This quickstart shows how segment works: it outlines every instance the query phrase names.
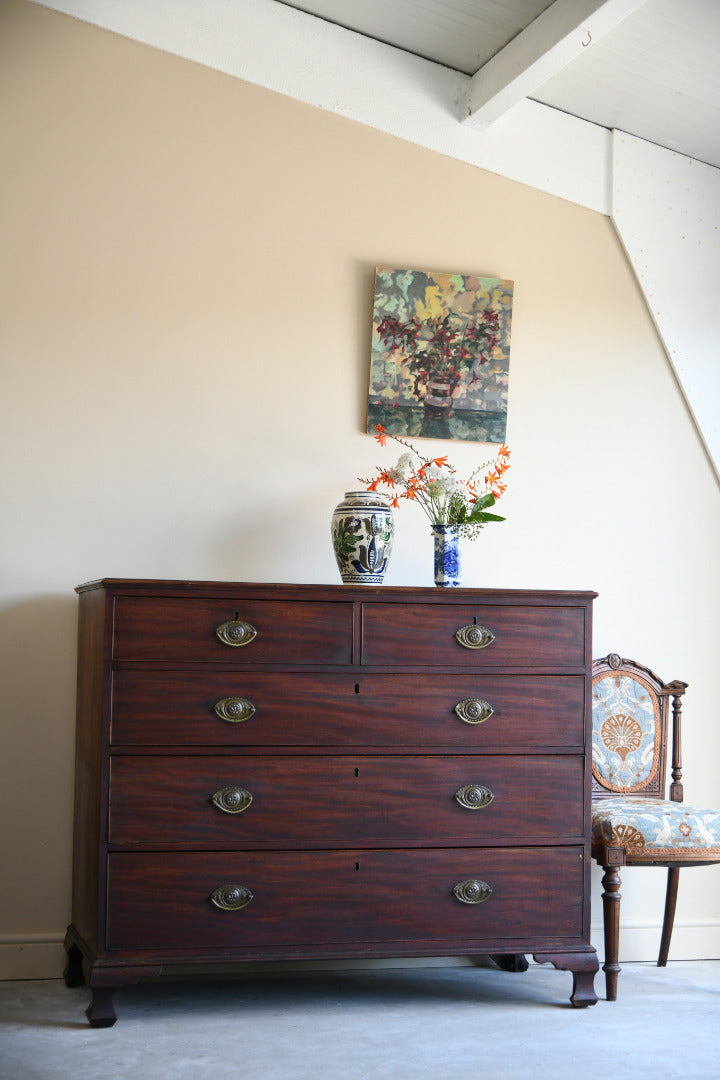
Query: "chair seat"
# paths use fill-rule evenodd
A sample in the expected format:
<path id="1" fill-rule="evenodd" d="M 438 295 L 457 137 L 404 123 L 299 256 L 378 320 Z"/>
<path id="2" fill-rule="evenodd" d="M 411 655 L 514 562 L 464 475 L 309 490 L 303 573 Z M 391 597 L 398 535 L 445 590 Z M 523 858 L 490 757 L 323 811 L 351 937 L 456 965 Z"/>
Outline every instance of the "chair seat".
<path id="1" fill-rule="evenodd" d="M 720 811 L 690 806 L 676 802 L 634 796 L 626 799 L 615 796 L 594 798 L 592 802 L 592 830 L 593 842 L 602 842 L 626 848 L 628 861 L 637 862 L 665 859 L 692 861 L 701 858 L 720 858 Z"/>

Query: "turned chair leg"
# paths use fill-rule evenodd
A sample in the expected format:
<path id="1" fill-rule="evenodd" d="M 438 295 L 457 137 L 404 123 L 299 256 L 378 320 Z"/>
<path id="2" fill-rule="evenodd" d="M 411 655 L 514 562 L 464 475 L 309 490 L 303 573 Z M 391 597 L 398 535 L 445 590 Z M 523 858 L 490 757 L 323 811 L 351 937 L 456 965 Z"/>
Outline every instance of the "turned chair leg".
<path id="1" fill-rule="evenodd" d="M 617 866 L 605 866 L 602 880 L 603 892 L 602 896 L 603 906 L 605 954 L 605 962 L 603 966 L 606 984 L 606 999 L 614 1002 L 617 998 L 617 987 L 618 975 L 621 969 L 618 962 L 619 950 L 619 923 L 621 894 L 619 892 L 621 882 Z"/>
<path id="2" fill-rule="evenodd" d="M 679 878 L 679 868 L 672 867 L 668 869 L 667 887 L 664 917 L 658 962 L 658 966 L 666 966 L 667 962 L 675 915 Z"/>

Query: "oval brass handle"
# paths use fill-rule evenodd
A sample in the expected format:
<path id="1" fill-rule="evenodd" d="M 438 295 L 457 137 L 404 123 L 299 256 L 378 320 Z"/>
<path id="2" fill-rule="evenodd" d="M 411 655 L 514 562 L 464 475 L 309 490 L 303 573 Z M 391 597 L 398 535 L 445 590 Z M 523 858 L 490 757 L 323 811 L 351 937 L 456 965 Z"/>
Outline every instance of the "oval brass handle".
<path id="1" fill-rule="evenodd" d="M 457 900 L 463 903 L 472 905 L 479 904 L 487 900 L 492 894 L 492 889 L 488 883 L 478 879 L 467 879 L 453 886 L 452 891 Z"/>
<path id="2" fill-rule="evenodd" d="M 246 645 L 253 641 L 257 635 L 257 629 L 251 624 L 243 620 L 233 619 L 225 622 L 216 628 L 216 634 L 220 641 L 224 644 L 235 647 L 241 647 Z"/>
<path id="3" fill-rule="evenodd" d="M 220 810 L 226 813 L 232 814 L 241 813 L 251 805 L 253 798 L 252 794 L 246 789 L 236 786 L 227 786 L 216 791 L 211 797 L 211 802 Z"/>
<path id="4" fill-rule="evenodd" d="M 248 905 L 254 898 L 253 893 L 246 886 L 232 884 L 217 887 L 210 895 L 209 899 L 218 909 L 226 911 L 235 911 L 240 910 Z"/>
<path id="5" fill-rule="evenodd" d="M 481 649 L 487 647 L 495 640 L 495 636 L 491 630 L 485 627 L 475 624 L 469 624 L 458 629 L 454 636 L 461 646 L 470 649 Z"/>
<path id="6" fill-rule="evenodd" d="M 494 711 L 491 705 L 486 701 L 482 699 L 472 698 L 468 698 L 457 703 L 454 708 L 455 713 L 465 722 L 471 724 L 478 724 L 483 722 L 492 716 Z"/>
<path id="7" fill-rule="evenodd" d="M 225 721 L 233 723 L 242 722 L 251 718 L 256 713 L 256 708 L 253 703 L 247 699 L 237 696 L 229 696 L 217 702 L 214 707 L 214 711 L 219 718 Z"/>
<path id="8" fill-rule="evenodd" d="M 491 789 L 483 785 L 474 783 L 464 785 L 455 792 L 454 797 L 458 804 L 464 808 L 472 810 L 478 810 L 488 805 L 493 801 L 494 795 Z"/>

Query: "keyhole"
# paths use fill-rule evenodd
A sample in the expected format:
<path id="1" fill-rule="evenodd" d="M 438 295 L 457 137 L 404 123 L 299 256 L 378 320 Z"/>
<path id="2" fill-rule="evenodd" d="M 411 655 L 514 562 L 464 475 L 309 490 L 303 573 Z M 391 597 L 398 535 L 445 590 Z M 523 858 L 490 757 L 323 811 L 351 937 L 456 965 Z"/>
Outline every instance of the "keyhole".
<path id="1" fill-rule="evenodd" d="M 477 616 L 473 616 L 473 625 L 477 625 Z"/>
<path id="2" fill-rule="evenodd" d="M 354 690 L 355 695 L 360 693 L 360 688 L 359 683 L 355 683 Z"/>
<path id="3" fill-rule="evenodd" d="M 359 768 L 356 767 L 354 770 L 354 775 L 355 777 L 359 777 Z"/>
<path id="4" fill-rule="evenodd" d="M 355 871 L 359 871 L 360 867 L 360 866 L 359 862 L 356 862 L 355 865 Z"/>

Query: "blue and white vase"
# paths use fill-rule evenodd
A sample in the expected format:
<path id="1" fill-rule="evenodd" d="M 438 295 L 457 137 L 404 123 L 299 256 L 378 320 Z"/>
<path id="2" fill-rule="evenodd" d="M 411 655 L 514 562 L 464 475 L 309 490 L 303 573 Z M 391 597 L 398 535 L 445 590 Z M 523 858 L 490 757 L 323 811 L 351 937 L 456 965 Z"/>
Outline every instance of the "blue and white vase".
<path id="1" fill-rule="evenodd" d="M 381 493 L 366 491 L 346 492 L 344 498 L 333 511 L 331 528 L 334 551 L 343 583 L 375 585 L 382 584 L 387 567 L 394 536 L 394 522 L 389 499 Z"/>
<path id="2" fill-rule="evenodd" d="M 461 527 L 456 525 L 432 525 L 434 552 L 434 582 L 437 587 L 457 587 L 461 585 L 461 553 L 460 549 Z"/>

